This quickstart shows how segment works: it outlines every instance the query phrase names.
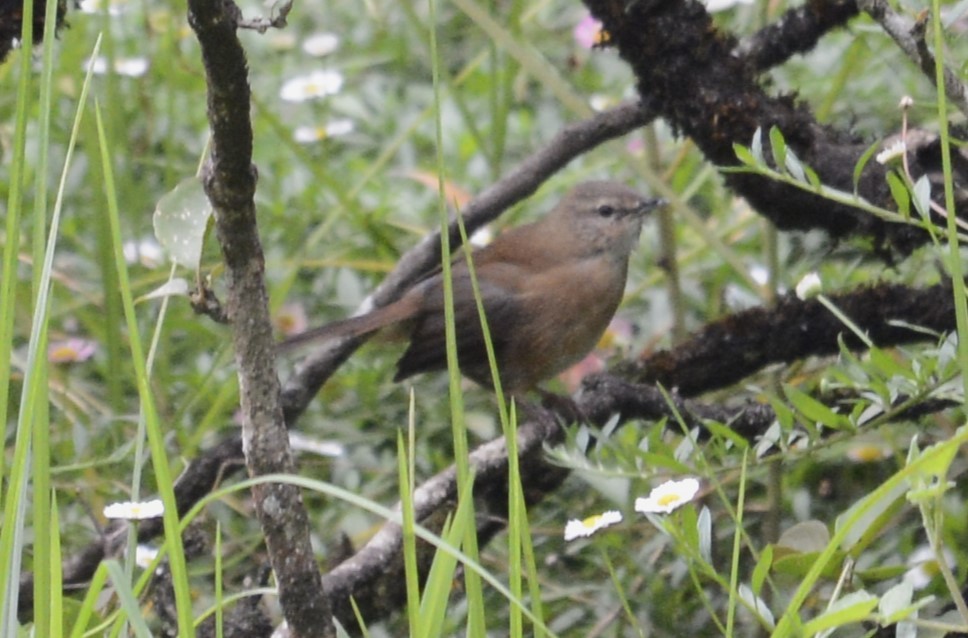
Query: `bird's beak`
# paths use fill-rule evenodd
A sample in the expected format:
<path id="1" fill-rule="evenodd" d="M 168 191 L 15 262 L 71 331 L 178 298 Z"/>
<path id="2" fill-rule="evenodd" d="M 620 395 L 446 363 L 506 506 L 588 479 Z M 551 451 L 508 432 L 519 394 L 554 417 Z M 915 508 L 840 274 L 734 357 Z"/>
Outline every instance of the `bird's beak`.
<path id="1" fill-rule="evenodd" d="M 668 204 L 667 200 L 660 198 L 655 198 L 651 199 L 646 199 L 641 201 L 634 211 L 637 214 L 643 214 L 664 206 Z"/>

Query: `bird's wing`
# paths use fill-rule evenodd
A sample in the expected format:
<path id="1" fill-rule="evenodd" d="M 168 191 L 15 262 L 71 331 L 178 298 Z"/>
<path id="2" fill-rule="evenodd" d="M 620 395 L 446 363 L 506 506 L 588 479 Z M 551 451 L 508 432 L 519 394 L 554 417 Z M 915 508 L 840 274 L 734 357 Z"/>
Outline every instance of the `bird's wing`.
<path id="1" fill-rule="evenodd" d="M 445 320 L 442 281 L 439 276 L 426 281 L 421 313 L 416 314 L 409 347 L 398 362 L 395 382 L 419 373 L 446 368 Z M 486 368 L 487 355 L 480 318 L 468 271 L 465 267 L 456 267 L 453 272 L 454 302 L 457 349 L 462 370 L 467 375 L 482 383 L 489 383 Z M 514 283 L 520 274 L 510 271 L 516 268 L 505 264 L 488 264 L 478 278 L 480 292 L 496 357 L 500 362 L 510 337 L 510 331 L 517 322 L 521 311 Z"/>

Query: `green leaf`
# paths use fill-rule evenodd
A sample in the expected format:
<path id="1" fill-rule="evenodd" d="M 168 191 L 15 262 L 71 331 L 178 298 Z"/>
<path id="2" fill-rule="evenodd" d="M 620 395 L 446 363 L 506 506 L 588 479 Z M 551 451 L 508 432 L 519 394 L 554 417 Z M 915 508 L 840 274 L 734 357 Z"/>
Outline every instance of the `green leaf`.
<path id="1" fill-rule="evenodd" d="M 820 552 L 798 553 L 791 553 L 780 557 L 776 551 L 774 555 L 773 569 L 776 574 L 788 576 L 801 581 L 814 566 L 821 554 Z M 825 565 L 820 575 L 830 581 L 836 580 L 841 570 L 841 564 L 845 557 L 846 553 L 838 551 Z"/>
<path id="2" fill-rule="evenodd" d="M 915 183 L 912 191 L 914 204 L 920 215 L 926 219 L 930 218 L 930 196 L 931 190 L 930 183 L 926 175 L 922 175 Z"/>
<path id="3" fill-rule="evenodd" d="M 681 519 L 683 539 L 688 547 L 699 554 L 700 537 L 699 533 L 698 516 L 695 507 L 687 506 L 679 510 Z"/>
<path id="4" fill-rule="evenodd" d="M 815 635 L 819 632 L 852 623 L 857 623 L 870 617 L 872 611 L 877 607 L 878 601 L 877 597 L 864 590 L 849 593 L 835 602 L 830 606 L 829 610 L 805 624 L 803 630 L 803 635 L 810 636 Z"/>
<path id="5" fill-rule="evenodd" d="M 738 160 L 742 163 L 749 166 L 757 166 L 758 164 L 757 160 L 748 148 L 737 143 L 733 143 L 733 150 Z"/>
<path id="6" fill-rule="evenodd" d="M 712 522 L 712 517 L 709 508 L 704 506 L 699 513 L 697 521 L 698 546 L 700 555 L 708 564 L 712 565 L 712 534 L 711 530 Z"/>
<path id="7" fill-rule="evenodd" d="M 813 169 L 808 166 L 802 166 L 806 174 L 806 178 L 812 187 L 813 186 L 817 193 L 822 193 L 823 185 L 817 173 Z"/>
<path id="8" fill-rule="evenodd" d="M 880 348 L 874 347 L 869 350 L 870 361 L 881 376 L 887 378 L 897 376 L 914 379 L 913 371 L 908 367 L 900 364 L 887 352 Z"/>
<path id="9" fill-rule="evenodd" d="M 784 385 L 784 390 L 788 399 L 799 412 L 807 419 L 833 429 L 842 429 L 849 427 L 849 423 L 845 417 L 836 413 L 827 406 L 805 393 L 792 386 Z"/>
<path id="10" fill-rule="evenodd" d="M 745 601 L 749 609 L 759 615 L 760 617 L 767 625 L 771 629 L 775 627 L 775 619 L 772 612 L 763 600 L 752 592 L 751 588 L 742 583 L 737 587 L 737 592 L 741 598 Z"/>
<path id="11" fill-rule="evenodd" d="M 189 295 L 190 286 L 189 282 L 183 278 L 173 278 L 165 283 L 135 300 L 136 303 L 154 299 L 158 299 L 172 296 L 183 297 Z"/>
<path id="12" fill-rule="evenodd" d="M 805 172 L 803 166 L 793 151 L 789 150 L 786 154 L 784 166 L 793 178 L 800 182 L 806 183 L 807 181 Z"/>
<path id="13" fill-rule="evenodd" d="M 155 209 L 153 219 L 155 234 L 159 242 L 168 252 L 172 260 L 183 266 L 195 268 L 200 260 L 207 226 L 213 211 L 198 177 L 191 177 L 182 181 L 171 191 L 160 198 Z"/>
<path id="14" fill-rule="evenodd" d="M 905 218 L 909 218 L 911 200 L 909 191 L 906 185 L 896 172 L 891 171 L 886 174 L 886 180 L 899 212 Z"/>
<path id="15" fill-rule="evenodd" d="M 130 580 L 126 575 L 123 569 L 116 559 L 111 559 L 106 562 L 108 574 L 120 603 L 121 610 L 133 634 L 139 638 L 151 638 L 151 634 L 143 614 L 138 604 L 137 599 L 131 588 Z"/>
<path id="16" fill-rule="evenodd" d="M 754 133 L 750 146 L 750 150 L 757 164 L 764 167 L 766 164 L 763 153 L 762 142 L 762 129 L 758 127 Z"/>
<path id="17" fill-rule="evenodd" d="M 715 421 L 707 421 L 703 423 L 713 438 L 718 437 L 726 440 L 738 447 L 741 450 L 749 447 L 749 441 L 738 434 L 728 426 Z"/>
<path id="18" fill-rule="evenodd" d="M 417 631 L 424 630 L 424 636 L 440 635 L 446 616 L 447 602 L 450 596 L 457 566 L 457 558 L 448 552 L 437 551 L 434 556 L 421 601 L 420 618 L 423 624 Z M 460 542 L 468 520 L 468 508 L 462 504 L 470 501 L 466 498 L 459 506 L 452 520 L 449 515 L 444 523 L 441 540 L 455 549 L 460 546 Z"/>
<path id="19" fill-rule="evenodd" d="M 891 519 L 904 504 L 903 498 L 909 489 L 908 481 L 899 481 L 892 489 L 883 493 L 878 499 L 875 492 L 863 498 L 837 517 L 834 530 L 839 531 L 847 521 L 851 519 L 857 511 L 861 512 L 860 518 L 845 534 L 841 545 L 842 549 L 856 556 L 875 538 L 884 531 Z"/>
<path id="20" fill-rule="evenodd" d="M 877 151 L 880 147 L 880 141 L 874 141 L 861 156 L 854 168 L 853 175 L 853 191 L 855 196 L 858 196 L 859 182 L 862 176 L 864 170 L 870 159 Z"/>
<path id="21" fill-rule="evenodd" d="M 784 138 L 778 127 L 772 126 L 769 132 L 771 150 L 776 167 L 781 170 L 786 165 L 787 153 L 787 149 Z"/>
<path id="22" fill-rule="evenodd" d="M 916 612 L 933 602 L 933 596 L 926 596 L 912 602 L 913 596 L 913 587 L 910 582 L 901 581 L 882 595 L 878 610 L 880 617 L 879 624 L 885 626 L 898 623 L 905 620 L 914 621 L 917 617 Z M 906 636 L 926 635 L 915 633 L 901 634 L 899 630 L 897 634 L 898 638 Z M 947 635 L 946 631 L 938 634 L 926 634 L 939 636 Z"/>
<path id="23" fill-rule="evenodd" d="M 878 611 L 883 617 L 882 622 L 893 624 L 907 616 L 911 610 L 911 602 L 913 598 L 913 586 L 911 581 L 903 580 L 882 594 L 879 605 Z"/>
<path id="24" fill-rule="evenodd" d="M 751 582 L 752 590 L 755 595 L 759 596 L 763 585 L 773 563 L 774 549 L 773 545 L 767 545 L 761 553 L 758 561 L 753 570 Z"/>
<path id="25" fill-rule="evenodd" d="M 765 431 L 759 438 L 754 447 L 754 453 L 756 458 L 761 458 L 768 454 L 775 449 L 781 452 L 784 448 L 784 433 L 790 430 L 784 430 L 778 419 L 769 425 Z M 790 416 L 792 421 L 792 412 Z"/>
<path id="26" fill-rule="evenodd" d="M 818 520 L 808 520 L 800 522 L 785 530 L 776 542 L 777 556 L 791 552 L 798 553 L 819 552 L 823 550 L 830 541 L 830 534 L 826 524 Z"/>
<path id="27" fill-rule="evenodd" d="M 657 469 L 662 468 L 685 474 L 692 470 L 691 466 L 680 462 L 672 458 L 666 454 L 662 454 L 649 452 L 644 452 L 639 455 L 646 467 Z"/>
<path id="28" fill-rule="evenodd" d="M 917 464 L 917 475 L 924 486 L 927 478 L 946 483 L 945 479 L 959 447 L 949 439 L 927 447 L 923 451 L 917 452 L 916 442 L 912 440 L 912 447 L 908 455 L 908 465 Z"/>
<path id="29" fill-rule="evenodd" d="M 793 425 L 795 415 L 783 401 L 778 397 L 770 395 L 767 399 L 776 416 L 778 422 L 783 432 L 789 432 Z"/>
<path id="30" fill-rule="evenodd" d="M 856 569 L 855 573 L 861 581 L 870 585 L 871 584 L 887 581 L 894 581 L 908 571 L 907 565 L 901 565 L 895 564 L 893 565 L 881 565 L 865 569 Z"/>

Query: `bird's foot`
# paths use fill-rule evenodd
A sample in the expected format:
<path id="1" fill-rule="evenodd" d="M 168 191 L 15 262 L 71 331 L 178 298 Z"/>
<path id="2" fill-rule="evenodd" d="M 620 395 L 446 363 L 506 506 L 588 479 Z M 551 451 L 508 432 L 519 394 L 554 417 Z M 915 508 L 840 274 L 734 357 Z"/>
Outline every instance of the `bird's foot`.
<path id="1" fill-rule="evenodd" d="M 586 416 L 576 403 L 570 396 L 557 394 L 549 391 L 538 389 L 538 393 L 540 394 L 542 407 L 554 413 L 557 418 L 565 425 L 577 423 L 587 423 L 588 420 Z"/>

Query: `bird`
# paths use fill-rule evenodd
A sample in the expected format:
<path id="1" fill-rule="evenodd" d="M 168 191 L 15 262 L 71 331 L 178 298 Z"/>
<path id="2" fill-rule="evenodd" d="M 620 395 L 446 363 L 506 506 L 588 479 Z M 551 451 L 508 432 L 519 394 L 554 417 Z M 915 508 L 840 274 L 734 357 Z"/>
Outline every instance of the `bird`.
<path id="1" fill-rule="evenodd" d="M 630 255 L 637 244 L 646 214 L 665 204 L 664 200 L 643 197 L 636 190 L 615 180 L 584 181 L 573 188 L 541 219 L 500 233 L 489 245 L 471 251 L 471 260 L 486 318 L 502 388 L 513 395 L 528 392 L 585 357 L 595 347 L 613 317 L 624 295 Z M 409 337 L 409 344 L 396 366 L 395 383 L 420 373 L 446 369 L 443 276 L 439 269 L 413 284 L 398 300 L 363 314 L 337 321 L 291 336 L 279 343 L 283 352 L 308 342 L 357 337 L 392 327 Z M 493 388 L 491 371 L 465 251 L 453 256 L 451 269 L 458 361 L 461 373 L 481 386 Z"/>

